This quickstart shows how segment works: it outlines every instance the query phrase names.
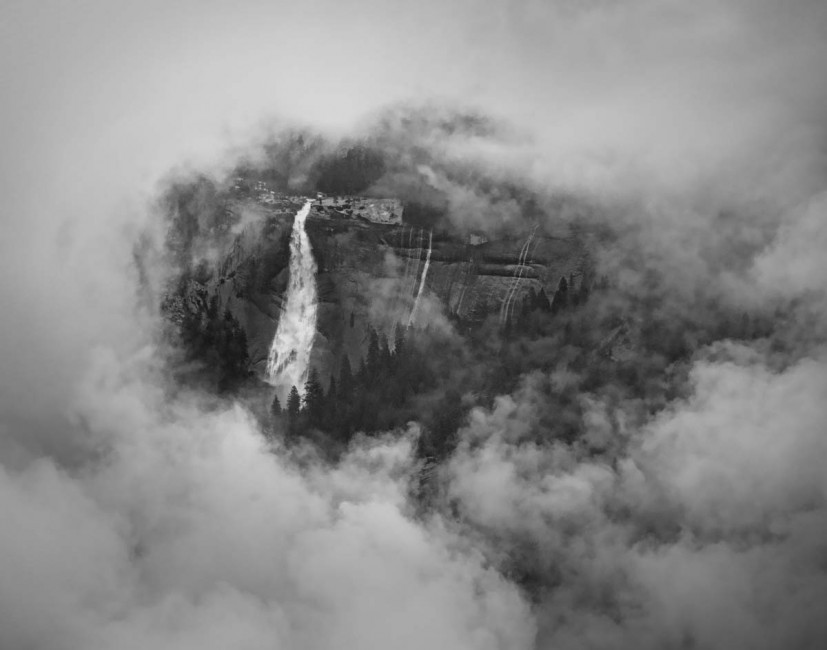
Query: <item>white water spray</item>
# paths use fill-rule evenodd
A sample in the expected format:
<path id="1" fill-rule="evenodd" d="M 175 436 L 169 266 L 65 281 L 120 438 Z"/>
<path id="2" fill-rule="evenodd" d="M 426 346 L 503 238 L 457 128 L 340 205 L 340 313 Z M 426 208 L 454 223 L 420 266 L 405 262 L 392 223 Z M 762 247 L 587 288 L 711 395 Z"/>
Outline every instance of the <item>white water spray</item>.
<path id="1" fill-rule="evenodd" d="M 313 257 L 309 238 L 305 230 L 305 223 L 313 202 L 308 200 L 295 216 L 290 242 L 289 281 L 286 298 L 273 341 L 269 352 L 266 373 L 268 381 L 276 387 L 278 396 L 283 406 L 292 386 L 296 386 L 300 394 L 304 395 L 304 387 L 308 376 L 310 356 L 315 336 L 318 301 L 316 282 L 317 265 Z"/>
<path id="2" fill-rule="evenodd" d="M 432 249 L 432 229 L 429 233 L 429 243 L 425 263 L 423 269 L 419 286 L 415 299 L 414 304 L 409 317 L 408 325 L 410 326 L 413 322 L 416 315 L 421 295 L 425 285 L 426 279 L 430 264 Z"/>

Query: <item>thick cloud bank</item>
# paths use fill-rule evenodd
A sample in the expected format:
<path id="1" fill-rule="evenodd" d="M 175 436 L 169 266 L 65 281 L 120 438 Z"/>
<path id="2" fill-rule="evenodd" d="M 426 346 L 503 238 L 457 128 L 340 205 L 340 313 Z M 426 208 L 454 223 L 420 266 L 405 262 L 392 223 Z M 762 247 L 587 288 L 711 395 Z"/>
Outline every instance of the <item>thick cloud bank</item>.
<path id="1" fill-rule="evenodd" d="M 128 9 L 105 3 L 8 3 L 0 12 L 2 79 L 0 178 L 3 199 L 0 274 L 0 649 L 33 648 L 447 648 L 824 648 L 827 637 L 827 349 L 823 330 L 827 312 L 827 183 L 825 179 L 827 10 L 821 1 L 582 2 L 365 3 L 135 3 Z M 556 359 L 551 370 L 524 375 L 517 390 L 473 411 L 459 429 L 457 450 L 433 476 L 430 509 L 423 515 L 410 501 L 417 424 L 375 440 L 359 439 L 336 467 L 269 447 L 244 409 L 172 390 L 153 340 L 154 315 L 141 300 L 133 255 L 140 233 L 163 236 L 152 209 L 159 179 L 173 168 L 225 169 L 273 113 L 335 134 L 372 132 L 382 147 L 421 147 L 440 163 L 387 182 L 444 193 L 453 223 L 479 229 L 521 224 L 517 205 L 490 185 L 519 183 L 557 226 L 574 217 L 612 234 L 598 261 L 617 287 L 609 307 L 625 313 L 648 300 L 651 317 L 719 334 L 695 339 L 682 363 L 649 380 L 674 389 L 664 401 L 632 399 L 621 390 L 579 394 L 581 440 L 549 440 L 547 386 L 561 390 L 584 372 Z M 465 103 L 492 115 L 497 128 L 452 132 L 438 118 L 416 122 L 405 109 L 377 112 L 387 104 L 415 102 L 423 115 L 440 115 L 437 106 Z M 735 341 L 720 327 L 742 311 L 766 325 L 761 334 Z"/>
<path id="2" fill-rule="evenodd" d="M 699 360 L 692 371 L 692 395 L 661 412 L 641 430 L 628 431 L 628 448 L 620 457 L 602 462 L 582 459 L 576 449 L 561 447 L 549 452 L 524 438 L 533 416 L 530 395 L 501 398 L 493 411 L 475 413 L 447 473 L 448 492 L 469 519 L 503 545 L 512 545 L 551 578 L 538 614 L 546 647 L 715 647 L 815 647 L 827 637 L 827 627 L 820 612 L 827 597 L 827 580 L 824 575 L 827 485 L 823 466 L 827 444 L 825 439 L 827 371 L 824 359 L 808 359 L 775 374 L 756 358 L 740 362 Z M 591 425 L 596 436 L 607 423 L 600 405 L 594 404 Z M 746 350 L 733 350 L 734 356 L 750 355 Z"/>
<path id="3" fill-rule="evenodd" d="M 69 472 L 45 457 L 0 474 L 4 528 L 0 550 L 4 575 L 0 592 L 0 647 L 86 648 L 331 648 L 438 647 L 469 648 L 530 647 L 534 624 L 518 591 L 437 522 L 430 526 L 416 525 L 407 515 L 401 481 L 409 470 L 411 436 L 357 447 L 337 469 L 299 469 L 266 450 L 250 419 L 237 408 L 204 414 L 191 404 L 165 402 L 159 393 L 136 377 L 141 361 L 126 363 L 101 353 L 83 390 L 78 408 L 94 459 Z"/>

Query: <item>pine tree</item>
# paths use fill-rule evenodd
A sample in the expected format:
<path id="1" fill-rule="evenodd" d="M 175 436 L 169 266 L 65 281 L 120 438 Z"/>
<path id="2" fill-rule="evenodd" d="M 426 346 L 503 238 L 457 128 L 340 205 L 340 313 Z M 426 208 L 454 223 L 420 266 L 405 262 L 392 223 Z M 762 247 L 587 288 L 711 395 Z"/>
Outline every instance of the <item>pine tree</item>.
<path id="1" fill-rule="evenodd" d="M 537 297 L 537 307 L 541 310 L 548 313 L 551 309 L 551 304 L 543 287 L 541 289 Z"/>
<path id="2" fill-rule="evenodd" d="M 378 335 L 372 327 L 369 330 L 369 340 L 366 365 L 368 373 L 373 374 L 378 370 L 381 359 L 381 354 Z"/>
<path id="3" fill-rule="evenodd" d="M 438 459 L 443 459 L 452 452 L 456 444 L 457 430 L 461 425 L 465 412 L 459 391 L 455 388 L 449 388 L 434 412 L 428 437 L 430 453 Z"/>
<path id="4" fill-rule="evenodd" d="M 551 304 L 551 309 L 553 313 L 556 313 L 567 306 L 568 302 L 568 284 L 566 278 L 562 277 L 558 285 L 558 287 Z"/>
<path id="5" fill-rule="evenodd" d="M 370 375 L 367 364 L 366 359 L 362 358 L 360 361 L 359 368 L 356 374 L 354 382 L 355 386 L 360 387 L 367 385 L 369 381 Z"/>
<path id="6" fill-rule="evenodd" d="M 324 392 L 316 370 L 314 367 L 310 373 L 307 381 L 305 385 L 305 393 L 304 404 L 306 413 L 311 424 L 316 425 L 320 424 L 323 416 L 324 396 Z"/>
<path id="7" fill-rule="evenodd" d="M 339 395 L 341 399 L 346 400 L 352 395 L 354 381 L 349 356 L 345 353 L 343 359 L 340 369 L 339 380 L 338 385 Z"/>
<path id="8" fill-rule="evenodd" d="M 579 286 L 575 283 L 574 274 L 573 272 L 569 275 L 568 292 L 569 304 L 575 307 L 581 305 L 581 295 L 583 282 L 582 277 Z"/>
<path id="9" fill-rule="evenodd" d="M 270 412 L 273 417 L 279 417 L 282 412 L 281 404 L 278 398 L 277 392 L 273 397 L 270 408 Z"/>
<path id="10" fill-rule="evenodd" d="M 581 281 L 578 291 L 578 304 L 585 304 L 588 299 L 589 295 L 589 288 L 585 277 Z"/>
<path id="11" fill-rule="evenodd" d="M 393 353 L 397 358 L 401 358 L 404 354 L 405 350 L 405 335 L 404 330 L 401 324 L 397 324 L 395 328 L 394 337 L 394 349 Z"/>
<path id="12" fill-rule="evenodd" d="M 292 386 L 287 403 L 287 412 L 291 422 L 296 420 L 301 410 L 301 398 L 296 387 L 297 386 Z"/>

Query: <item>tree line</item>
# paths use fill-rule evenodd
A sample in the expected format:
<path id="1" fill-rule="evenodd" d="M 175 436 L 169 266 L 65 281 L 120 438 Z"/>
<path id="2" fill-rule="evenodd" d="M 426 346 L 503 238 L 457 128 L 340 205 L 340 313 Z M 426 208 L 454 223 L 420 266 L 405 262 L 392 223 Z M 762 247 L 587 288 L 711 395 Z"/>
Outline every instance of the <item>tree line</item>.
<path id="1" fill-rule="evenodd" d="M 316 369 L 311 369 L 301 397 L 297 386 L 293 386 L 284 405 L 274 396 L 270 410 L 274 419 L 286 425 L 287 433 L 292 436 L 301 435 L 312 429 L 318 429 L 346 444 L 357 431 L 371 432 L 388 430 L 404 424 L 416 414 L 405 405 L 411 396 L 432 386 L 435 379 L 430 365 L 423 354 L 423 334 L 397 326 L 392 342 L 372 328 L 368 328 L 367 336 L 368 340 L 367 352 L 355 370 L 347 353 L 342 354 L 338 373 L 330 376 L 326 388 Z"/>
<path id="2" fill-rule="evenodd" d="M 269 411 L 275 427 L 283 428 L 290 437 L 301 437 L 314 430 L 321 431 L 343 444 L 347 444 L 357 430 L 369 434 L 401 427 L 411 420 L 417 420 L 425 426 L 425 434 L 421 437 L 419 453 L 422 457 L 439 458 L 449 453 L 454 443 L 453 438 L 471 404 L 463 404 L 463 394 L 470 393 L 494 395 L 511 388 L 511 372 L 486 372 L 493 366 L 501 370 L 499 359 L 475 358 L 486 346 L 480 345 L 477 351 L 466 347 L 468 367 L 479 366 L 479 372 L 466 374 L 462 382 L 456 381 L 456 374 L 443 359 L 460 358 L 461 351 L 441 348 L 457 344 L 441 342 L 427 329 L 405 328 L 398 324 L 391 341 L 371 327 L 366 330 L 367 352 L 354 366 L 346 352 L 341 358 L 338 371 L 323 381 L 316 369 L 311 369 L 302 396 L 297 385 L 292 387 L 284 405 L 275 394 Z M 589 295 L 582 282 L 578 291 L 570 291 L 573 281 L 563 277 L 554 296 L 550 301 L 544 290 L 528 292 L 498 335 L 506 340 L 529 335 L 537 318 L 548 319 L 585 301 Z"/>

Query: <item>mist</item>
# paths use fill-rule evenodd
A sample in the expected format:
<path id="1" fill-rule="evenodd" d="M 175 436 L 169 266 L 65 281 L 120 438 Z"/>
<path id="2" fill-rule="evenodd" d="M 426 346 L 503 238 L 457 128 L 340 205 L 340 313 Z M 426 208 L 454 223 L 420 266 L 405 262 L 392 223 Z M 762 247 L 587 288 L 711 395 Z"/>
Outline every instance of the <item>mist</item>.
<path id="1" fill-rule="evenodd" d="M 827 495 L 827 352 L 824 340 L 827 215 L 825 148 L 827 6 L 817 0 L 515 2 L 205 2 L 114 4 L 6 2 L 0 11 L 2 79 L 0 186 L 4 200 L 0 264 L 0 648 L 778 648 L 822 648 L 825 642 Z M 675 371 L 659 377 L 669 396 L 633 398 L 621 386 L 577 396 L 584 438 L 569 445 L 551 437 L 548 423 L 558 415 L 545 392 L 581 382 L 585 371 L 557 362 L 549 372 L 526 372 L 514 391 L 472 409 L 456 431 L 456 450 L 433 477 L 427 512 L 410 497 L 422 469 L 415 453 L 421 422 L 375 437 L 359 436 L 335 465 L 308 447 L 290 449 L 266 440 L 255 418 L 240 405 L 173 385 L 158 332 L 157 289 L 163 276 L 161 195 L 171 179 L 197 173 L 219 179 L 291 128 L 314 133 L 325 145 L 360 140 L 412 165 L 381 180 L 373 191 L 432 197 L 453 229 L 520 232 L 539 220 L 549 231 L 584 225 L 612 233 L 595 258 L 599 273 L 613 277 L 611 298 L 591 312 L 635 310 L 648 299 L 648 318 L 693 328 L 694 346 Z M 712 332 L 742 312 L 770 323 L 766 334 L 743 341 Z M 419 314 L 450 330 L 438 306 L 425 299 Z"/>

